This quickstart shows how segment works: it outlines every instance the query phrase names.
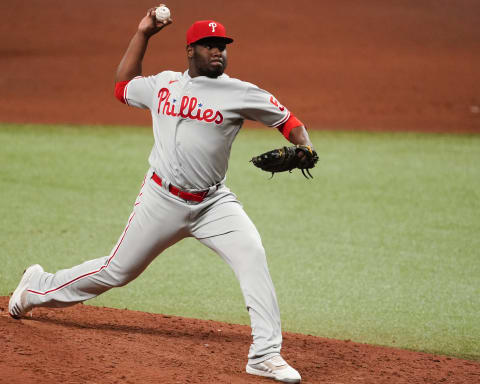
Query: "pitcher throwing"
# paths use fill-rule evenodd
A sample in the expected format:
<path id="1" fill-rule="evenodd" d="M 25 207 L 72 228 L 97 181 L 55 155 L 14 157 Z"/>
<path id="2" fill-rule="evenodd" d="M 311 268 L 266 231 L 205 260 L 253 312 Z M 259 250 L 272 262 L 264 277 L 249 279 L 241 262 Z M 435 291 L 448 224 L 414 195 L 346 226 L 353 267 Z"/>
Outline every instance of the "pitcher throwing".
<path id="1" fill-rule="evenodd" d="M 265 252 L 258 231 L 243 209 L 236 197 L 224 184 L 231 146 L 245 119 L 256 120 L 268 126 L 277 128 L 291 143 L 313 147 L 304 125 L 269 93 L 250 83 L 231 78 L 224 73 L 227 66 L 227 45 L 233 42 L 222 24 L 213 20 L 196 21 L 188 30 L 186 37 L 186 54 L 189 68 L 183 73 L 165 70 L 153 76 L 142 76 L 142 61 L 150 38 L 171 23 L 171 19 L 158 23 L 153 7 L 141 21 L 117 69 L 115 95 L 123 103 L 148 110 L 152 116 L 154 143 L 149 159 L 149 169 L 126 226 L 111 254 L 53 274 L 45 272 L 39 264 L 28 267 L 9 302 L 9 314 L 18 319 L 35 307 L 66 307 L 95 297 L 111 288 L 125 285 L 140 275 L 151 262 L 168 247 L 187 237 L 194 237 L 221 256 L 231 267 L 239 281 L 251 322 L 253 340 L 248 354 L 247 373 L 273 378 L 281 382 L 298 383 L 301 379 L 300 374 L 283 360 L 280 354 L 282 342 L 280 315 L 275 291 L 268 269 Z"/>

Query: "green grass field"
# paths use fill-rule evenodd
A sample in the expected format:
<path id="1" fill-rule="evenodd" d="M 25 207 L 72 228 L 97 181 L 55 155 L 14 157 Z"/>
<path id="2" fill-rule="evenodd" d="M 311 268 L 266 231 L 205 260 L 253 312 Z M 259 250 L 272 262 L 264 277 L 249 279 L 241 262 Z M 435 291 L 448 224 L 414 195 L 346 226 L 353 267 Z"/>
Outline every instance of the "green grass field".
<path id="1" fill-rule="evenodd" d="M 280 303 L 284 330 L 321 336 L 451 355 L 480 360 L 480 136 L 462 136 L 404 133 L 332 132 L 312 131 L 311 137 L 321 158 L 311 180 L 305 180 L 300 173 L 276 175 L 271 181 L 268 175 L 254 168 L 248 161 L 254 155 L 287 143 L 278 132 L 266 130 L 243 130 L 234 144 L 227 183 L 238 196 L 261 233 Z M 153 140 L 150 128 L 81 127 L 2 124 L 0 128 L 0 195 L 1 199 L 0 244 L 0 295 L 8 295 L 15 287 L 25 266 L 38 262 L 51 272 L 109 253 L 123 229 L 147 167 L 147 160 Z M 233 274 L 220 258 L 192 238 L 179 243 L 157 258 L 143 275 L 126 287 L 115 289 L 89 302 L 91 304 L 248 324 L 248 318 L 238 284 Z"/>

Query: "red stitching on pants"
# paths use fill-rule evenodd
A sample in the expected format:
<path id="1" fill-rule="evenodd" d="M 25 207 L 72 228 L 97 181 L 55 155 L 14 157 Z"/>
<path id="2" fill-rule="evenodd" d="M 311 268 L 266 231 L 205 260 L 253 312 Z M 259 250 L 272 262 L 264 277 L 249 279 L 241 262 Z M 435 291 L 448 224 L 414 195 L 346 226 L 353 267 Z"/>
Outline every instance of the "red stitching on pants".
<path id="1" fill-rule="evenodd" d="M 108 267 L 111 261 L 115 256 L 119 248 L 123 241 L 132 220 L 135 215 L 133 212 L 124 231 L 123 235 L 114 252 L 112 255 L 108 260 L 108 262 L 99 269 L 95 271 L 82 275 L 58 287 L 45 292 L 41 292 L 28 289 L 27 291 L 34 294 L 43 295 L 59 290 L 85 277 L 98 273 L 104 269 Z"/>

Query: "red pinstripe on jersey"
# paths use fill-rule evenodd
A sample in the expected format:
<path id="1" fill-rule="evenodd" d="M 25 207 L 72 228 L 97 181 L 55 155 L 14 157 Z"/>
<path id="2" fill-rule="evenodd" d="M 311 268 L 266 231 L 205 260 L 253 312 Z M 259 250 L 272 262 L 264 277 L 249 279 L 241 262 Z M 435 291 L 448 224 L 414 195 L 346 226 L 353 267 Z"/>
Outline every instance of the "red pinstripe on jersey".
<path id="1" fill-rule="evenodd" d="M 281 120 L 271 126 L 274 127 L 279 128 L 281 126 L 289 119 L 291 115 L 290 111 L 287 110 L 287 113 Z"/>

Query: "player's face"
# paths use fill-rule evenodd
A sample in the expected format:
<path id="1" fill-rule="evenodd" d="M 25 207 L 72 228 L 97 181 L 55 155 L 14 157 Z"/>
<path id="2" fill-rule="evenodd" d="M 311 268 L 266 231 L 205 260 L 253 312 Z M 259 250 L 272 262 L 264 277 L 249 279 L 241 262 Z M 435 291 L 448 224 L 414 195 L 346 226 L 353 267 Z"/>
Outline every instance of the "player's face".
<path id="1" fill-rule="evenodd" d="M 195 75 L 200 76 L 205 76 L 215 78 L 223 74 L 227 66 L 227 54 L 226 45 L 224 41 L 220 39 L 203 39 L 191 46 L 189 51 L 187 51 L 189 56 L 191 72 Z"/>

